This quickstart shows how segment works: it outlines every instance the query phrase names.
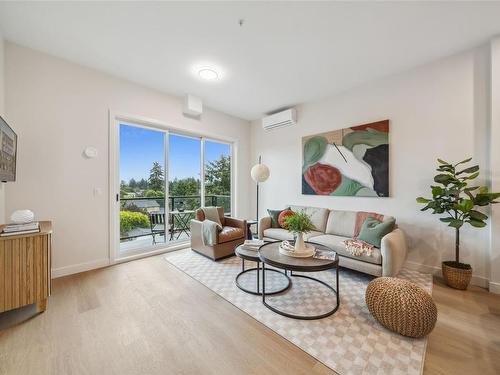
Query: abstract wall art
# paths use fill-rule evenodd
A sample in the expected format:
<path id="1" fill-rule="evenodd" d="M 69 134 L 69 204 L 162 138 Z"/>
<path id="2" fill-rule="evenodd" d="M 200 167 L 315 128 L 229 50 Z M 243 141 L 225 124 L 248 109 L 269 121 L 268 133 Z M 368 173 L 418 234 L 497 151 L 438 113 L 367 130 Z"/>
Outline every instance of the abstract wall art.
<path id="1" fill-rule="evenodd" d="M 312 195 L 383 197 L 389 197 L 389 120 L 381 121 L 308 136 L 302 138 L 303 161 L 302 176 L 302 193 Z"/>

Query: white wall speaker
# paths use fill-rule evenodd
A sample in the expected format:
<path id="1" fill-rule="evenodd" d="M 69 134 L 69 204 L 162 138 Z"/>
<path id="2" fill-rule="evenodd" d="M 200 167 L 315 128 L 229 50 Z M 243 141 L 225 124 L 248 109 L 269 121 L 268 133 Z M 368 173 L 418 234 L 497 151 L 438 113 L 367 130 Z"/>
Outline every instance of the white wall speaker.
<path id="1" fill-rule="evenodd" d="M 201 99 L 195 96 L 188 94 L 187 94 L 184 99 L 183 113 L 186 115 L 190 116 L 194 116 L 196 117 L 201 115 L 203 111 L 203 104 Z"/>

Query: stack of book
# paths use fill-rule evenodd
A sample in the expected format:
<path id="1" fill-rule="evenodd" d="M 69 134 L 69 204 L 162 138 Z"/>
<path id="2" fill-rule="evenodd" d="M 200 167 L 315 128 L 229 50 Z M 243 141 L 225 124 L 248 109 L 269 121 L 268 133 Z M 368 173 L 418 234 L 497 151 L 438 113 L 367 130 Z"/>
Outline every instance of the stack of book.
<path id="1" fill-rule="evenodd" d="M 245 240 L 244 244 L 240 246 L 243 248 L 242 249 L 254 251 L 258 251 L 261 246 L 264 245 L 264 241 L 262 240 Z"/>
<path id="2" fill-rule="evenodd" d="M 25 234 L 36 233 L 40 231 L 40 229 L 39 222 L 29 222 L 31 223 L 15 224 L 8 224 L 4 226 L 2 231 L 0 234 L 0 236 L 11 236 Z"/>

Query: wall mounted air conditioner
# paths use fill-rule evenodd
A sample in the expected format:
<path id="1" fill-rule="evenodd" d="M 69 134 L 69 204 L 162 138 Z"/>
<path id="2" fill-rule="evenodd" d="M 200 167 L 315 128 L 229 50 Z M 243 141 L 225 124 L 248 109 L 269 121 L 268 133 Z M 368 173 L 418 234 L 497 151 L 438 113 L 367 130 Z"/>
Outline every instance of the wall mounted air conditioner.
<path id="1" fill-rule="evenodd" d="M 263 118 L 262 121 L 262 126 L 264 130 L 268 130 L 295 125 L 296 123 L 296 111 L 293 107 L 292 109 L 285 110 Z"/>

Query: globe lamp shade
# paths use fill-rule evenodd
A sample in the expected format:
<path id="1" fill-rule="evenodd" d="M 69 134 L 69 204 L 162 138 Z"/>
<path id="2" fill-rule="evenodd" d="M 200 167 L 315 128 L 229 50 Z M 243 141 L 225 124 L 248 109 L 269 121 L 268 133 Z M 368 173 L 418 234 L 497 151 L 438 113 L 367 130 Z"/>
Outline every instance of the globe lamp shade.
<path id="1" fill-rule="evenodd" d="M 270 170 L 269 169 L 266 165 L 262 164 L 259 163 L 252 167 L 251 172 L 251 176 L 254 181 L 258 183 L 264 182 L 265 181 L 269 178 L 270 174 Z"/>

